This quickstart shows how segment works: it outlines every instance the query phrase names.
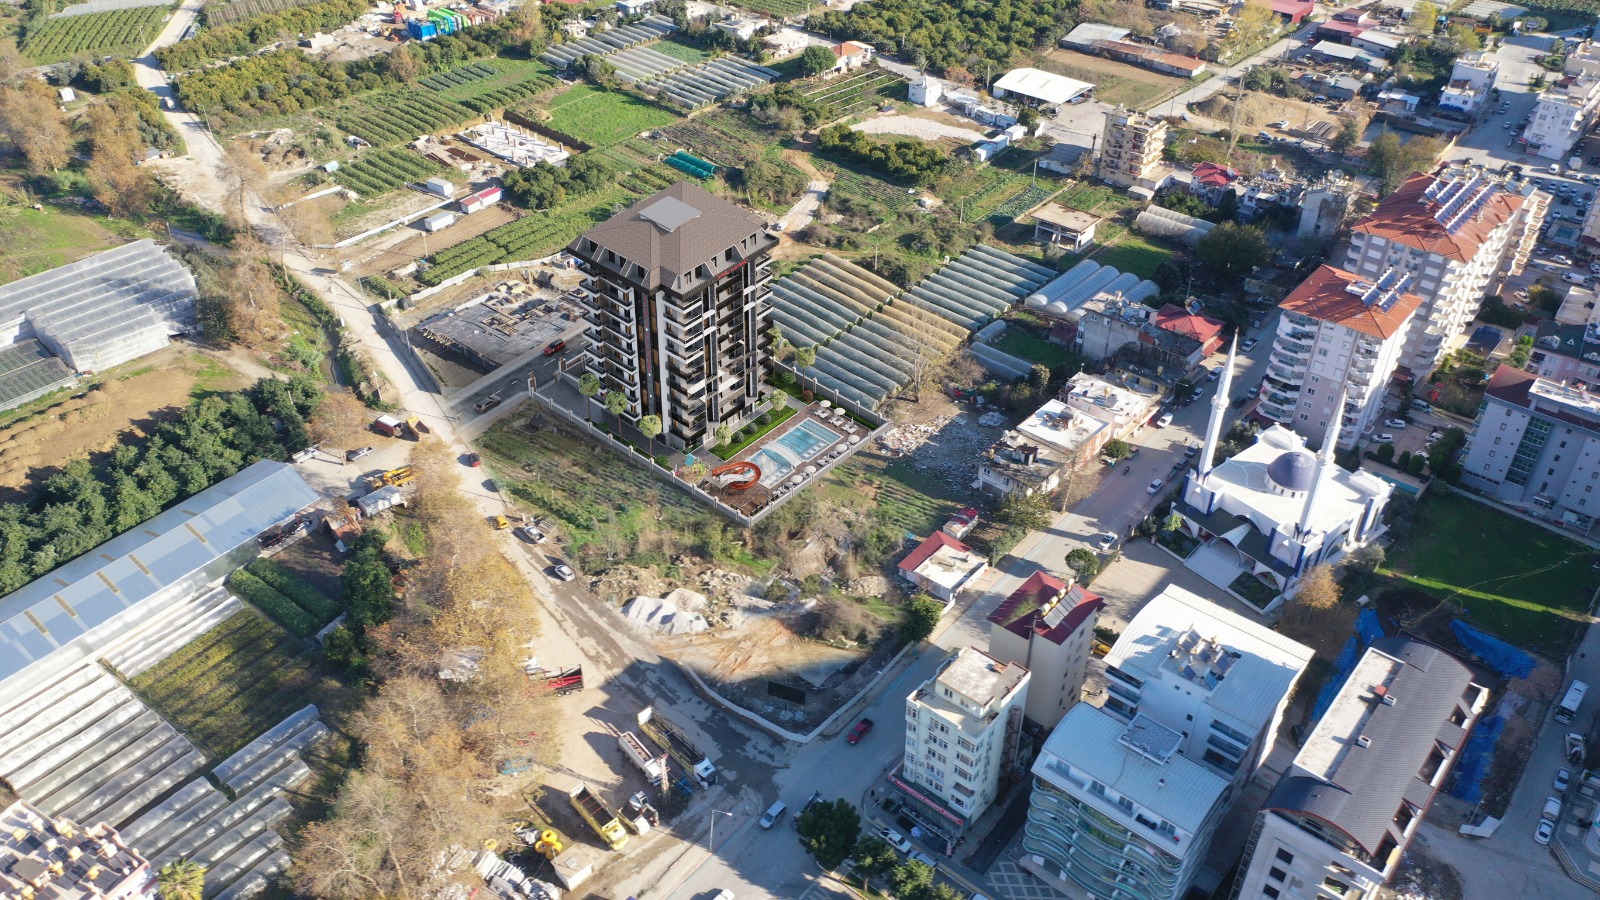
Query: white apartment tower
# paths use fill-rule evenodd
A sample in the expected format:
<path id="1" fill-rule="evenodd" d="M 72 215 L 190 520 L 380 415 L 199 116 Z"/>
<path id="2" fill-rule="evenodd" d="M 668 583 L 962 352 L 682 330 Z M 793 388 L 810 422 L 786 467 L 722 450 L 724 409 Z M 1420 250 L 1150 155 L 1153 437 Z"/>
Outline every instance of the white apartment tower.
<path id="1" fill-rule="evenodd" d="M 907 696 L 905 745 L 902 768 L 892 782 L 926 821 L 953 841 L 996 799 L 1003 774 L 1010 763 L 1019 739 L 1030 674 L 1023 666 L 998 660 L 975 648 L 963 648 L 949 660 L 942 670 Z"/>
<path id="2" fill-rule="evenodd" d="M 1450 166 L 1431 174 L 1416 173 L 1366 217 L 1352 225 L 1351 248 L 1341 268 L 1371 282 L 1396 269 L 1414 276 L 1408 290 L 1423 301 L 1407 330 L 1399 365 L 1419 379 L 1431 371 L 1444 354 L 1449 338 L 1462 333 L 1477 313 L 1482 299 L 1503 276 L 1519 273 L 1531 254 L 1550 197 L 1525 185 L 1519 189 L 1479 167 Z"/>
<path id="3" fill-rule="evenodd" d="M 1299 433 L 1312 445 L 1320 445 L 1328 434 L 1334 415 L 1343 415 L 1338 442 L 1342 448 L 1352 447 L 1381 414 L 1387 384 L 1399 363 L 1407 328 L 1423 301 L 1409 291 L 1416 277 L 1409 271 L 1391 269 L 1370 280 L 1324 264 L 1285 298 L 1258 411 Z M 1341 390 L 1345 394 L 1342 409 L 1336 411 Z"/>
<path id="4" fill-rule="evenodd" d="M 1096 175 L 1103 181 L 1126 187 L 1133 186 L 1149 178 L 1150 174 L 1161 163 L 1168 126 L 1165 118 L 1119 107 L 1105 113 L 1105 122 Z"/>
<path id="5" fill-rule="evenodd" d="M 1539 95 L 1530 121 L 1523 135 L 1527 142 L 1527 152 L 1548 159 L 1565 160 L 1593 121 L 1600 106 L 1600 78 L 1588 73 L 1566 75 Z"/>

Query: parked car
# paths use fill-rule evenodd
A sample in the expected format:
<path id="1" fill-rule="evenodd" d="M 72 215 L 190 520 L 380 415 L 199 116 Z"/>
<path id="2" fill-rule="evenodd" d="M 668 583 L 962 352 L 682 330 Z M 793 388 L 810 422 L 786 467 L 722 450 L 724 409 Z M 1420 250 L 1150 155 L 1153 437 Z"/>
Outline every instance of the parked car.
<path id="1" fill-rule="evenodd" d="M 1413 399 L 1411 406 L 1413 409 L 1425 412 L 1432 412 L 1432 408 L 1431 404 L 1424 400 L 1418 399 Z"/>
<path id="2" fill-rule="evenodd" d="M 1541 845 L 1548 845 L 1552 837 L 1554 825 L 1552 821 L 1548 819 L 1540 819 L 1534 835 L 1534 840 Z"/>
<path id="3" fill-rule="evenodd" d="M 1562 808 L 1562 804 L 1558 798 L 1551 796 L 1546 799 L 1541 815 L 1545 819 L 1554 821 L 1559 819 Z"/>
<path id="4" fill-rule="evenodd" d="M 1565 255 L 1557 255 L 1552 258 L 1557 264 L 1569 266 L 1573 264 L 1573 260 L 1569 257 Z"/>
<path id="5" fill-rule="evenodd" d="M 568 565 L 563 562 L 556 562 L 551 569 L 554 576 L 564 582 L 569 582 L 575 579 L 575 573 Z"/>
<path id="6" fill-rule="evenodd" d="M 510 527 L 510 522 L 508 518 L 502 515 L 489 516 L 489 522 L 495 530 L 504 530 Z"/>
<path id="7" fill-rule="evenodd" d="M 732 892 L 725 889 L 719 889 L 709 900 L 735 900 L 735 896 Z"/>
<path id="8" fill-rule="evenodd" d="M 778 800 L 771 805 L 760 819 L 758 823 L 761 828 L 766 829 L 770 829 L 780 819 L 787 807 L 783 801 Z"/>
<path id="9" fill-rule="evenodd" d="M 822 796 L 820 791 L 814 791 L 812 795 L 798 808 L 793 813 L 792 820 L 795 825 L 799 824 L 801 818 L 807 809 L 811 808 L 816 803 L 821 800 Z"/>
<path id="10" fill-rule="evenodd" d="M 464 458 L 465 464 L 470 467 L 481 467 L 481 455 L 476 452 L 467 454 Z"/>
<path id="11" fill-rule="evenodd" d="M 913 847 L 909 840 L 896 831 L 883 826 L 878 831 L 878 835 L 898 851 L 902 853 L 910 853 Z"/>
<path id="12" fill-rule="evenodd" d="M 1392 418 L 1385 421 L 1385 426 L 1388 427 L 1398 429 L 1403 429 L 1407 427 L 1409 423 L 1406 420 L 1397 418 Z"/>
<path id="13" fill-rule="evenodd" d="M 1159 492 L 1164 483 L 1162 479 L 1155 479 L 1147 486 L 1147 493 L 1153 495 Z"/>
<path id="14" fill-rule="evenodd" d="M 1117 540 L 1117 535 L 1112 532 L 1106 532 L 1100 538 L 1096 545 L 1097 549 L 1103 552 L 1108 552 L 1114 547 Z"/>
<path id="15" fill-rule="evenodd" d="M 1372 442 L 1378 444 L 1392 444 L 1394 441 L 1393 435 L 1388 433 L 1381 433 L 1373 437 Z"/>
<path id="16" fill-rule="evenodd" d="M 1579 285 L 1583 284 L 1588 280 L 1587 276 L 1580 274 L 1571 272 L 1567 272 L 1562 275 L 1563 280 L 1571 284 Z"/>
<path id="17" fill-rule="evenodd" d="M 522 538 L 530 543 L 537 544 L 546 542 L 549 538 L 540 530 L 533 526 L 521 526 L 515 530 L 515 534 Z"/>
<path id="18" fill-rule="evenodd" d="M 347 451 L 346 456 L 346 461 L 354 461 L 362 458 L 372 452 L 374 448 L 369 446 L 364 448 L 355 449 Z"/>
<path id="19" fill-rule="evenodd" d="M 872 719 L 868 718 L 863 718 L 853 727 L 846 737 L 846 743 L 853 745 L 858 744 L 866 734 L 870 732 L 874 724 Z"/>
<path id="20" fill-rule="evenodd" d="M 914 850 L 908 854 L 910 861 L 920 862 L 932 868 L 937 869 L 938 865 L 936 860 L 929 854 L 920 850 Z"/>
<path id="21" fill-rule="evenodd" d="M 1173 421 L 1173 415 L 1171 412 L 1160 415 L 1156 421 L 1157 426 L 1163 428 L 1170 426 Z"/>
<path id="22" fill-rule="evenodd" d="M 565 350 L 567 346 L 567 341 L 563 339 L 559 339 L 547 345 L 543 352 L 543 356 L 552 356 Z"/>
<path id="23" fill-rule="evenodd" d="M 1570 782 L 1570 770 L 1564 767 L 1558 769 L 1553 782 L 1554 789 L 1558 792 L 1564 792 L 1568 789 Z"/>
<path id="24" fill-rule="evenodd" d="M 1217 381 L 1220 377 L 1222 373 L 1222 369 L 1219 367 L 1210 370 L 1206 377 L 1208 381 Z"/>
<path id="25" fill-rule="evenodd" d="M 1258 344 L 1258 340 L 1254 338 L 1250 338 L 1241 343 L 1240 347 L 1243 351 L 1248 352 L 1252 351 Z"/>
<path id="26" fill-rule="evenodd" d="M 474 410 L 480 414 L 488 411 L 498 406 L 502 401 L 501 395 L 497 393 L 490 396 L 480 401 L 474 405 Z"/>

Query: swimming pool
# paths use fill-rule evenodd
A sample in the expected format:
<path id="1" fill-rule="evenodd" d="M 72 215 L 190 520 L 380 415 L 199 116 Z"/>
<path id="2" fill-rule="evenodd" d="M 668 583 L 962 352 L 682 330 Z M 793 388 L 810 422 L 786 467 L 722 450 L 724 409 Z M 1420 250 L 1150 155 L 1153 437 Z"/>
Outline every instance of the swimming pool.
<path id="1" fill-rule="evenodd" d="M 791 429 L 750 456 L 747 460 L 758 466 L 763 474 L 759 482 L 769 488 L 774 487 L 797 468 L 840 439 L 838 433 L 812 420 L 808 420 Z"/>

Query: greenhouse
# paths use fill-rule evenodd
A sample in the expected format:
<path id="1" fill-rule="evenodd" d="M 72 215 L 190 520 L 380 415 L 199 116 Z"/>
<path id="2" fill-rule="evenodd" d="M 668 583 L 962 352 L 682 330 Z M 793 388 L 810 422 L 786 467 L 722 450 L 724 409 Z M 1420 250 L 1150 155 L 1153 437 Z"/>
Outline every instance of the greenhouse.
<path id="1" fill-rule="evenodd" d="M 676 105 L 691 109 L 718 101 L 732 95 L 775 80 L 779 77 L 778 71 L 730 56 L 715 59 L 691 68 L 680 69 L 647 85 L 646 90 L 662 95 Z"/>
<path id="2" fill-rule="evenodd" d="M 1139 213 L 1134 224 L 1135 230 L 1147 234 L 1174 239 L 1192 247 L 1203 237 L 1216 227 L 1215 223 L 1153 205 Z"/>
<path id="3" fill-rule="evenodd" d="M 76 382 L 75 375 L 59 358 L 53 355 L 37 340 L 25 340 L 0 348 L 0 410 L 10 409 Z"/>
<path id="4" fill-rule="evenodd" d="M 687 65 L 685 61 L 667 55 L 646 47 L 637 47 L 624 50 L 607 57 L 606 61 L 614 68 L 619 79 L 629 84 L 651 81 Z"/>
<path id="5" fill-rule="evenodd" d="M 912 304 L 969 331 L 980 328 L 1038 289 L 1057 273 L 1049 268 L 983 245 L 978 245 L 927 278 L 907 295 Z"/>
<path id="6" fill-rule="evenodd" d="M 539 59 L 561 69 L 565 69 L 587 56 L 607 56 L 637 45 L 663 37 L 677 29 L 671 19 L 663 16 L 651 16 L 636 23 L 615 28 L 574 41 L 551 46 Z"/>
<path id="7" fill-rule="evenodd" d="M 1079 309 L 1088 301 L 1099 295 L 1107 293 L 1119 294 L 1128 301 L 1138 303 L 1159 295 L 1160 287 L 1153 282 L 1108 266 L 1103 266 L 1091 260 L 1084 260 L 1027 298 L 1026 307 L 1056 318 L 1076 318 Z"/>

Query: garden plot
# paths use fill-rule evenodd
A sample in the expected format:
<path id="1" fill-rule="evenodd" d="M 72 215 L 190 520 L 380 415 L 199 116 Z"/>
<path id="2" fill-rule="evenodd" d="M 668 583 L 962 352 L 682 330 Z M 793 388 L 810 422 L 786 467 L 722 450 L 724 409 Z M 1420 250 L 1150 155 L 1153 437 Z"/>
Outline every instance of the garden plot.
<path id="1" fill-rule="evenodd" d="M 722 100 L 729 96 L 775 80 L 781 75 L 777 71 L 734 57 L 723 57 L 695 67 L 680 70 L 645 86 L 646 90 L 687 109 L 693 109 Z"/>
<path id="2" fill-rule="evenodd" d="M 205 5 L 203 9 L 204 22 L 209 27 L 233 24 L 247 19 L 285 11 L 292 8 L 308 5 L 317 0 L 234 0 L 224 3 L 212 2 Z"/>
<path id="3" fill-rule="evenodd" d="M 608 56 L 621 50 L 664 37 L 677 29 L 672 20 L 663 16 L 651 16 L 637 23 L 623 26 L 571 42 L 552 46 L 538 58 L 563 71 L 585 56 Z"/>
<path id="4" fill-rule="evenodd" d="M 547 66 L 540 62 L 504 59 L 474 62 L 421 80 L 419 84 L 444 98 L 480 113 L 503 108 L 550 90 L 560 84 Z"/>
<path id="5" fill-rule="evenodd" d="M 613 66 L 618 77 L 623 81 L 630 84 L 652 81 L 687 65 L 686 61 L 661 53 L 647 47 L 637 47 L 621 51 L 606 58 L 607 63 Z"/>
<path id="6" fill-rule="evenodd" d="M 30 29 L 20 48 L 23 54 L 36 63 L 45 64 L 63 61 L 79 55 L 106 56 L 131 56 L 142 50 L 153 40 L 169 11 L 166 5 L 131 8 L 46 19 Z"/>
<path id="7" fill-rule="evenodd" d="M 476 118 L 478 114 L 465 106 L 441 98 L 431 92 L 394 90 L 377 92 L 343 105 L 332 113 L 333 120 L 340 129 L 379 147 L 408 142 L 421 136 L 444 130 L 456 124 Z"/>
<path id="8" fill-rule="evenodd" d="M 886 100 L 906 100 L 907 82 L 902 76 L 884 69 L 869 68 L 840 80 L 827 81 L 802 93 L 806 98 L 818 104 L 830 106 L 842 117 L 852 116 L 877 106 Z"/>
<path id="9" fill-rule="evenodd" d="M 936 141 L 949 138 L 966 143 L 974 143 L 985 139 L 985 134 L 975 129 L 960 127 L 920 117 L 901 115 L 887 115 L 875 117 L 850 126 L 852 130 L 873 134 L 890 134 L 914 137 L 927 141 Z"/>
<path id="10" fill-rule="evenodd" d="M 441 166 L 409 150 L 401 149 L 376 149 L 368 152 L 344 164 L 333 176 L 337 183 L 354 191 L 366 200 L 399 188 L 408 183 L 419 182 L 431 176 L 441 174 L 445 171 Z"/>
<path id="11" fill-rule="evenodd" d="M 550 127 L 581 142 L 597 148 L 608 147 L 680 120 L 676 114 L 628 94 L 604 91 L 584 91 L 576 99 L 552 105 L 549 123 Z M 558 100 L 568 96 L 564 93 Z"/>
<path id="12" fill-rule="evenodd" d="M 776 138 L 757 129 L 742 114 L 730 111 L 716 111 L 664 129 L 662 135 L 700 157 L 720 166 L 739 166 L 752 157 L 759 156 Z"/>

